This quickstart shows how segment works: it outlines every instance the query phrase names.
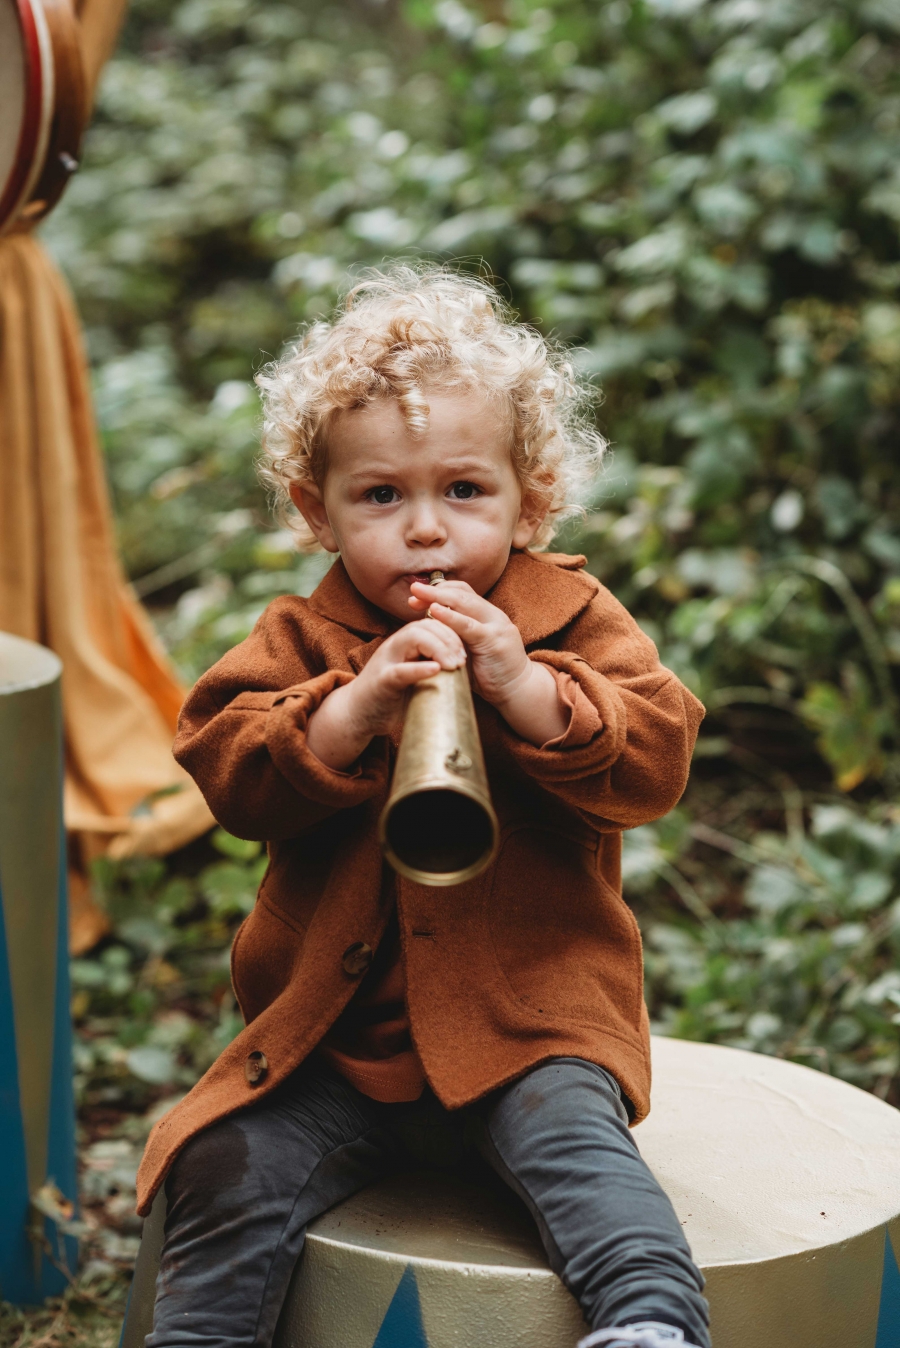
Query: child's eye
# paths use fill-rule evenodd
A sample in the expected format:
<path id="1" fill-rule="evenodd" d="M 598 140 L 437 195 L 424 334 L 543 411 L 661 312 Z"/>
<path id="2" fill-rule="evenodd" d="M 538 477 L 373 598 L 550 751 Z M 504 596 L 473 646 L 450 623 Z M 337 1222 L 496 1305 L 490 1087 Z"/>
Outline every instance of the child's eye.
<path id="1" fill-rule="evenodd" d="M 365 494 L 366 498 L 379 505 L 383 505 L 392 504 L 397 497 L 395 489 L 389 486 L 379 486 L 368 490 Z"/>
<path id="2" fill-rule="evenodd" d="M 481 494 L 481 489 L 471 482 L 463 481 L 453 483 L 448 494 L 454 499 L 461 500 L 467 500 L 472 499 L 476 496 Z"/>

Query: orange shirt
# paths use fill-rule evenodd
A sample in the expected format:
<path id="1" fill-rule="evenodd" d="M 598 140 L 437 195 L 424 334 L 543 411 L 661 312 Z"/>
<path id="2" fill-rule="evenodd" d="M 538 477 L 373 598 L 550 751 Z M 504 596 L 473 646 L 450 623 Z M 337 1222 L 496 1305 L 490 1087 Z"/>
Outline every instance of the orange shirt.
<path id="1" fill-rule="evenodd" d="M 320 1045 L 319 1054 L 362 1093 L 380 1102 L 404 1102 L 419 1099 L 425 1084 L 424 1070 L 411 1040 L 398 922 L 395 908 L 369 970 L 355 995 Z"/>

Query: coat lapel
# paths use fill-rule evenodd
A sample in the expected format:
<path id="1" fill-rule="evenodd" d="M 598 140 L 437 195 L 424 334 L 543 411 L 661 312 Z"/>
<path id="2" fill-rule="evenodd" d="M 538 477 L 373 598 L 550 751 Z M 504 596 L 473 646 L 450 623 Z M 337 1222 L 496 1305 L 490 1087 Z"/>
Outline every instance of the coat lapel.
<path id="1" fill-rule="evenodd" d="M 338 557 L 308 600 L 309 607 L 319 615 L 365 637 L 385 636 L 397 628 L 397 623 L 365 599 L 355 587 L 348 576 L 342 560 Z"/>
<path id="2" fill-rule="evenodd" d="M 486 597 L 509 616 L 518 628 L 526 646 L 533 646 L 565 628 L 586 608 L 598 591 L 598 581 L 583 572 L 585 557 L 560 554 L 537 554 L 514 552 L 499 580 Z M 319 615 L 365 638 L 381 638 L 396 630 L 397 623 L 363 598 L 351 582 L 342 561 L 338 558 L 308 601 L 310 608 Z"/>
<path id="3" fill-rule="evenodd" d="M 599 589 L 598 581 L 582 572 L 585 557 L 560 554 L 533 554 L 522 552 L 513 553 L 501 577 L 486 597 L 506 614 L 518 628 L 526 647 L 533 646 L 564 629 L 589 605 Z"/>

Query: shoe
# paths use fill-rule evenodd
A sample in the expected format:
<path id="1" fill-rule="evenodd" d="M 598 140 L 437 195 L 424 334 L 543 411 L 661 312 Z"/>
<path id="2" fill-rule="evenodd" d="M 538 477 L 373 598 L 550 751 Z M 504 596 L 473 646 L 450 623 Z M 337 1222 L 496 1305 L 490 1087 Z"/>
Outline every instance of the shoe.
<path id="1" fill-rule="evenodd" d="M 697 1348 L 685 1341 L 683 1331 L 676 1327 L 658 1322 L 642 1322 L 595 1331 L 579 1341 L 577 1348 Z"/>

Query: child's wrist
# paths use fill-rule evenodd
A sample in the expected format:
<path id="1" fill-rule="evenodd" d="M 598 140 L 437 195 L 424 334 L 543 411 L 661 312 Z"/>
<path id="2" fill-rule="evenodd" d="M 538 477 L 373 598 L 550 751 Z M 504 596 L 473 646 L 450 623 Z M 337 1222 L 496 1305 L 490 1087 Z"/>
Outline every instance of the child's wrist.
<path id="1" fill-rule="evenodd" d="M 351 683 L 335 689 L 325 697 L 319 707 L 310 717 L 307 726 L 307 744 L 313 754 L 328 766 L 338 770 L 344 770 L 354 763 L 367 746 L 372 737 L 371 733 L 358 729 L 353 710 L 354 699 L 352 691 L 355 684 Z"/>
<path id="2" fill-rule="evenodd" d="M 556 679 L 551 669 L 540 662 L 528 660 L 528 670 L 514 682 L 502 704 L 494 704 L 512 730 L 521 738 L 537 746 L 553 741 L 565 733 L 567 717 L 560 711 Z"/>
<path id="3" fill-rule="evenodd" d="M 359 740 L 363 749 L 378 731 L 372 722 L 371 708 L 371 698 L 367 691 L 365 681 L 361 682 L 359 676 L 341 690 L 346 695 L 341 710 L 348 737 Z"/>
<path id="4" fill-rule="evenodd" d="M 492 704 L 501 715 L 505 715 L 505 708 L 511 708 L 519 704 L 534 684 L 537 668 L 533 662 L 525 656 L 525 664 L 518 674 L 504 683 L 501 696 L 491 699 Z"/>

